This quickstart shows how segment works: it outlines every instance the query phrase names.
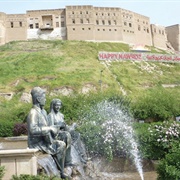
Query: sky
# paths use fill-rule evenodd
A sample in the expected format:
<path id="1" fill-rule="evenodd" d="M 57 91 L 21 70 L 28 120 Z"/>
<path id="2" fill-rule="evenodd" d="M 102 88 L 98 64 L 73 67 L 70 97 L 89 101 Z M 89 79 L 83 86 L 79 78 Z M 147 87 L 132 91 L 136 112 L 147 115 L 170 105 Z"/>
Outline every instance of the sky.
<path id="1" fill-rule="evenodd" d="M 132 11 L 141 14 L 150 18 L 150 23 L 152 24 L 156 24 L 164 26 L 170 26 L 176 24 L 180 24 L 180 0 L 0 0 L 0 12 L 3 12 L 7 14 L 25 14 L 27 10 L 35 10 L 50 9 L 54 9 L 65 8 L 65 6 L 72 5 L 90 5 L 98 7 L 117 7 Z"/>

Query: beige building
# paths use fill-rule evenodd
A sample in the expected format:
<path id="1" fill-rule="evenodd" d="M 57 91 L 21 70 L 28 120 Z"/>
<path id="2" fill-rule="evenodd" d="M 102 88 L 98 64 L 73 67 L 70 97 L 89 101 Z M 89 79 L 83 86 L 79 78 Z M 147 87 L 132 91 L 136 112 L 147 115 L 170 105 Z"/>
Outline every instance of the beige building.
<path id="1" fill-rule="evenodd" d="M 158 47 L 156 48 L 167 49 L 167 37 L 165 29 L 165 27 L 159 25 L 151 24 L 151 28 L 152 42 L 153 46 Z"/>
<path id="2" fill-rule="evenodd" d="M 49 39 L 72 40 L 100 41 L 118 42 L 122 42 L 134 45 L 139 44 L 143 45 L 154 46 L 163 49 L 167 49 L 166 43 L 167 41 L 165 27 L 153 25 L 150 25 L 150 18 L 140 14 L 127 10 L 121 8 L 105 7 L 94 7 L 90 5 L 86 6 L 67 6 L 63 9 L 41 10 L 29 10 L 24 14 L 11 14 L 0 13 L 0 45 L 12 41 L 18 40 L 41 39 Z"/>
<path id="3" fill-rule="evenodd" d="M 168 40 L 176 51 L 180 51 L 180 26 L 179 24 L 175 24 L 177 25 L 174 25 L 166 27 L 167 38 Z"/>

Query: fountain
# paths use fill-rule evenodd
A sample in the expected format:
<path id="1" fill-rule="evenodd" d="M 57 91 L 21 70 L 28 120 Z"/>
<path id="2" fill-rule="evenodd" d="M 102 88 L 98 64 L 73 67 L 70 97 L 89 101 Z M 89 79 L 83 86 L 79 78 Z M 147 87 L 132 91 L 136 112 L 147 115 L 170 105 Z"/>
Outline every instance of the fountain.
<path id="1" fill-rule="evenodd" d="M 127 156 L 131 158 L 129 159 L 132 159 L 141 179 L 142 180 L 144 180 L 142 164 L 140 156 L 138 149 L 138 144 L 132 127 L 133 119 L 133 118 L 128 111 L 128 109 L 123 106 L 123 102 L 119 103 L 111 101 L 107 101 L 105 100 L 98 104 L 93 107 L 86 117 L 85 115 L 81 123 L 86 123 L 86 126 L 88 123 L 92 124 L 93 122 L 94 126 L 99 126 L 102 128 L 101 131 L 100 135 L 102 139 L 104 146 L 107 147 L 107 155 L 110 156 L 115 152 L 121 156 Z"/>
<path id="2" fill-rule="evenodd" d="M 129 179 L 129 177 L 135 180 L 139 179 L 144 180 L 143 167 L 138 149 L 138 144 L 132 126 L 133 118 L 126 107 L 123 101 L 119 103 L 120 102 L 105 100 L 94 106 L 91 110 L 81 117 L 81 122 L 80 126 L 84 124 L 87 128 L 89 124 L 90 125 L 96 127 L 100 127 L 101 131 L 97 134 L 100 136 L 101 142 L 106 149 L 104 151 L 108 157 L 112 158 L 113 154 L 121 160 L 122 162 L 124 157 L 132 160 L 135 166 L 139 176 L 132 174 L 125 175 L 121 173 L 121 177 L 119 176 L 116 178 L 116 174 L 109 174 L 105 167 L 103 172 L 97 168 L 97 163 L 102 164 L 102 159 L 98 159 L 97 155 L 93 160 L 87 162 L 87 166 L 85 167 L 80 158 L 79 153 L 76 146 L 80 145 L 75 143 L 71 145 L 72 149 L 72 157 L 73 163 L 77 165 L 76 168 L 79 174 L 72 177 L 86 180 L 91 179 L 97 180 L 104 179 Z M 14 171 L 26 163 L 27 159 L 31 163 L 27 164 L 30 170 L 33 166 L 33 170 L 28 171 L 28 173 L 36 175 L 37 171 L 37 164 L 41 165 L 45 170 L 48 175 L 59 175 L 56 165 L 51 156 L 48 155 L 43 158 L 39 157 L 39 152 L 35 151 L 29 152 L 32 150 L 27 148 L 27 137 L 18 137 L 6 138 L 4 142 L 1 141 L 0 146 L 1 152 L 1 159 L 1 163 L 6 161 L 3 159 L 4 153 L 8 152 L 8 157 L 13 155 L 12 162 L 16 164 L 15 170 L 10 174 L 8 174 L 8 179 L 14 172 L 18 175 L 22 173 L 25 168 L 20 168 L 18 173 Z M 111 166 L 106 162 L 104 167 Z M 119 172 L 123 172 L 123 168 L 118 168 L 121 169 Z M 97 142 L 97 146 L 102 146 L 98 144 L 100 142 Z M 72 174 L 72 169 L 68 171 Z M 83 137 L 86 133 L 84 131 Z M 12 165 L 8 165 L 9 168 Z M 22 157 L 22 152 L 24 153 Z M 130 176 L 134 176 L 133 178 Z"/>

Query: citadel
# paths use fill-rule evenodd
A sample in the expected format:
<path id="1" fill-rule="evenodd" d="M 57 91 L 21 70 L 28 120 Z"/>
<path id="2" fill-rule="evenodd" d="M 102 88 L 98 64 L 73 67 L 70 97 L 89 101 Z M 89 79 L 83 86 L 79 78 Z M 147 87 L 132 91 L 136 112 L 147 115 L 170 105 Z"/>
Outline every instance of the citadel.
<path id="1" fill-rule="evenodd" d="M 0 46 L 11 41 L 23 40 L 42 39 L 76 40 L 80 40 L 101 42 L 105 41 L 112 42 L 120 42 L 127 43 L 133 45 L 140 44 L 150 46 L 154 46 L 158 48 L 166 50 L 169 49 L 177 51 L 180 51 L 180 24 L 173 25 L 166 27 L 159 25 L 154 24 L 150 24 L 150 18 L 146 16 L 125 9 L 114 7 L 95 7 L 91 5 L 81 6 L 67 6 L 61 9 L 31 10 L 27 10 L 25 14 L 7 14 L 0 11 Z"/>

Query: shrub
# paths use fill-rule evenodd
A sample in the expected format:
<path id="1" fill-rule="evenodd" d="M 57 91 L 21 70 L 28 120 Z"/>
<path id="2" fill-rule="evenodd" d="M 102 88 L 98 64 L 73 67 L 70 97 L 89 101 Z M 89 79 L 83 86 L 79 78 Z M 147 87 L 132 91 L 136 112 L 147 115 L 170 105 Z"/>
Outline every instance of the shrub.
<path id="1" fill-rule="evenodd" d="M 160 159 L 165 157 L 165 154 L 170 152 L 174 143 L 175 143 L 179 142 L 180 132 L 180 123 L 178 122 L 170 122 L 164 121 L 166 122 L 162 122 L 147 124 L 148 123 L 140 124 L 136 125 L 135 127 L 137 135 L 139 140 L 141 153 L 142 153 L 143 157 L 153 159 Z"/>
<path id="2" fill-rule="evenodd" d="M 33 175 L 21 174 L 20 176 L 14 175 L 12 176 L 12 180 L 61 180 L 61 178 L 55 177 L 51 177 L 44 175 L 35 175 L 37 176 Z"/>
<path id="3" fill-rule="evenodd" d="M 173 146 L 172 150 L 166 155 L 164 159 L 161 160 L 157 167 L 158 179 L 159 180 L 179 180 L 180 178 L 180 153 L 179 148 L 180 150 L 180 145 L 179 143 L 175 143 Z"/>
<path id="4" fill-rule="evenodd" d="M 14 136 L 27 135 L 28 134 L 27 131 L 28 133 L 27 127 L 27 123 L 17 123 L 16 125 L 15 123 L 13 130 L 13 134 Z"/>
<path id="5" fill-rule="evenodd" d="M 4 166 L 0 166 L 0 180 L 2 179 L 5 173 L 5 167 Z"/>
<path id="6" fill-rule="evenodd" d="M 5 121 L 7 122 L 0 123 L 0 137 L 9 137 L 13 135 L 13 129 L 14 123 L 13 122 Z"/>
<path id="7" fill-rule="evenodd" d="M 134 117 L 138 119 L 152 119 L 155 121 L 162 121 L 171 119 L 177 115 L 178 115 L 179 111 L 179 109 L 178 107 L 180 106 L 179 101 L 178 102 L 176 96 L 170 93 L 166 90 L 159 87 L 159 88 L 156 89 L 156 88 L 149 91 L 145 94 L 141 94 L 141 95 L 136 102 L 134 102 L 132 106 Z"/>

